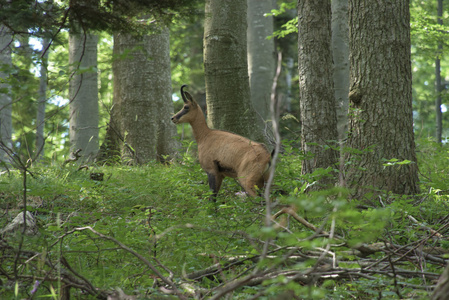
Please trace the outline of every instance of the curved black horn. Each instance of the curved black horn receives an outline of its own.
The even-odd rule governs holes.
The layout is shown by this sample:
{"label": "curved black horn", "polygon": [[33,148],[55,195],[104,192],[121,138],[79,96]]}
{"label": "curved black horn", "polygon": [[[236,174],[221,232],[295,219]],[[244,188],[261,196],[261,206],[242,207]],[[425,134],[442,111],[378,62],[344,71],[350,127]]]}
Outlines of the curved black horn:
{"label": "curved black horn", "polygon": [[185,96],[184,91],[183,92],[184,87],[188,87],[187,86],[185,83],[183,86],[182,84],[180,91],[181,89],[181,95],[184,102],[187,103],[187,100]]}

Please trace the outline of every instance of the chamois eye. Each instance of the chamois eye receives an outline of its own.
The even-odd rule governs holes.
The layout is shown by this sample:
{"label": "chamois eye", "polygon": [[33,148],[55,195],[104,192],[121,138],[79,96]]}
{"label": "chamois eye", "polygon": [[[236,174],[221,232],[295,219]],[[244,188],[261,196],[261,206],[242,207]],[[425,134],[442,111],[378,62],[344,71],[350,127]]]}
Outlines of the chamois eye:
{"label": "chamois eye", "polygon": [[187,105],[183,107],[185,108],[184,109],[188,110],[189,108],[189,106]]}

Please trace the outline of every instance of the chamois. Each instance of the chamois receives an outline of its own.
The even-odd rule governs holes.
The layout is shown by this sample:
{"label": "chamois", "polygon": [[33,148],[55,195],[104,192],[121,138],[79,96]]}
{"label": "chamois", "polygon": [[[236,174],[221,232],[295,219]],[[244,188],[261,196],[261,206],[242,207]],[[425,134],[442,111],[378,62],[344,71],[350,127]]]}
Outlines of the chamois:
{"label": "chamois", "polygon": [[263,144],[255,142],[236,134],[226,131],[211,129],[207,125],[205,117],[201,108],[189,93],[183,90],[186,85],[181,86],[181,93],[184,104],[183,108],[170,119],[176,124],[183,123],[189,123],[193,130],[193,134],[198,146],[199,161],[202,168],[207,174],[208,178],[209,186],[213,193],[212,198],[214,200],[220,189],[224,177],[236,178],[249,196],[257,196],[255,186],[263,188],[264,184],[268,179],[268,171],[270,164],[271,156]]}

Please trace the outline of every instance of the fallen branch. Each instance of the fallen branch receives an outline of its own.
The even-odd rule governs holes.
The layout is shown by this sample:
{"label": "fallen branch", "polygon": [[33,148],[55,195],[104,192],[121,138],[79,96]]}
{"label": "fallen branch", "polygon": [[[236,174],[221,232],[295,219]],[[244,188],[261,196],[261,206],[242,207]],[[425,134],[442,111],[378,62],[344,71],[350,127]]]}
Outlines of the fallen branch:
{"label": "fallen branch", "polygon": [[15,277],[14,274],[10,274],[4,269],[0,267],[0,274],[1,274],[10,280],[17,279],[32,281],[36,281],[37,280],[41,282],[47,281],[54,282],[58,282],[59,280],[68,286],[78,288],[99,299],[107,299],[108,293],[97,288],[89,281],[71,268],[64,257],[60,257],[63,267],[56,271],[56,264],[52,262],[49,258],[42,259],[42,253],[40,252],[20,250],[12,247],[4,241],[0,241],[0,249],[3,254],[2,259],[2,264],[6,264],[7,253],[12,252],[10,257],[18,257],[20,265],[26,265],[31,268],[39,269],[43,267],[31,267],[34,262],[37,266],[43,262],[49,268],[45,276],[27,275],[19,274]]}
{"label": "fallen branch", "polygon": [[73,151],[70,153],[68,158],[64,161],[63,165],[66,165],[68,163],[77,161],[82,156],[79,153],[83,150],[81,149],[76,149],[78,150]]}
{"label": "fallen branch", "polygon": [[413,216],[409,215],[406,216],[414,223],[418,225],[424,229],[429,231],[430,232],[435,236],[439,238],[443,238],[443,235],[431,228],[417,221]]}
{"label": "fallen branch", "polygon": [[111,237],[98,232],[89,226],[85,226],[87,227],[82,227],[73,229],[59,238],[60,239],[67,235],[77,231],[81,231],[88,230],[102,238],[111,241],[116,244],[122,249],[130,253],[136,257],[152,270],[156,275],[159,278],[165,283],[171,287],[176,295],[181,299],[187,299],[178,289],[172,280],[162,275],[157,268],[144,257],[132,249],[115,239]]}
{"label": "fallen branch", "polygon": [[[273,221],[274,220],[277,219],[280,215],[285,214],[287,214],[291,216],[297,221],[306,227],[315,232],[318,233],[318,228],[300,216],[295,212],[293,208],[289,207],[285,207],[283,208],[272,216]],[[325,234],[329,234],[324,231],[321,233]]]}

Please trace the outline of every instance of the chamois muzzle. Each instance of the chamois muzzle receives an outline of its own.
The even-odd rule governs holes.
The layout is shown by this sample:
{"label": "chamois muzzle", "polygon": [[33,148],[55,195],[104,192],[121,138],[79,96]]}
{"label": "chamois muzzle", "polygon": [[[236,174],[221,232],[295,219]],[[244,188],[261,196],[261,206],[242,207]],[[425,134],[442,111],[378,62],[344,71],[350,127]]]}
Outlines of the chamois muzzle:
{"label": "chamois muzzle", "polygon": [[[178,124],[182,116],[183,116],[189,112],[189,111],[185,105],[184,108],[173,116],[172,117],[171,119],[173,123]],[[188,101],[185,94],[184,89],[188,85],[182,85],[180,90],[183,101],[186,104],[188,104]]]}
{"label": "chamois muzzle", "polygon": [[171,117],[171,119],[174,124],[178,124],[182,115],[181,113],[184,111],[182,111],[178,113]]}

